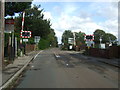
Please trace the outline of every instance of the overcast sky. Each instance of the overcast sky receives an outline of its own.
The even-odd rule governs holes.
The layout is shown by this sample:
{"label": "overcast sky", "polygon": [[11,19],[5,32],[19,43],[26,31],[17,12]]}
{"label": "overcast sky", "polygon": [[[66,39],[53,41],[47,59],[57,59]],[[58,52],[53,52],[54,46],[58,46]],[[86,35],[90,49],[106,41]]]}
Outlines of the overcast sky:
{"label": "overcast sky", "polygon": [[44,8],[44,12],[45,18],[50,19],[51,21],[52,26],[51,26],[55,31],[56,35],[58,38],[58,42],[61,43],[61,37],[64,31],[67,30],[71,30],[77,32],[81,31],[86,33],[87,34],[93,34],[93,32],[97,29],[101,29],[105,31],[107,33],[111,33],[118,37],[118,3],[116,2],[40,2],[33,0],[33,3],[31,4],[41,5],[41,8]]}

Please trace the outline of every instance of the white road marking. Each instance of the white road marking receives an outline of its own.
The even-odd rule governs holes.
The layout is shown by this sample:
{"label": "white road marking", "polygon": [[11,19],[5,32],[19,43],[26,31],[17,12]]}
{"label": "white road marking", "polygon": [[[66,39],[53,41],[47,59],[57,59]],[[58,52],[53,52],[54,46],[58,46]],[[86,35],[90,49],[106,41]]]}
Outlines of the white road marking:
{"label": "white road marking", "polygon": [[56,55],[57,58],[61,56],[57,55]]}
{"label": "white road marking", "polygon": [[54,52],[55,57],[57,58],[62,57]]}
{"label": "white road marking", "polygon": [[33,59],[35,59],[42,51],[43,53],[43,50],[39,52]]}

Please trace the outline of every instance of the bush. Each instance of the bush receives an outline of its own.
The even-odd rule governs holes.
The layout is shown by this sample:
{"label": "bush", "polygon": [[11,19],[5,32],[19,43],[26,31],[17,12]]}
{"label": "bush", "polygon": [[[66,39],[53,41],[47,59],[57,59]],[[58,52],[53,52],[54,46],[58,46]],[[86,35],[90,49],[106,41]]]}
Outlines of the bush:
{"label": "bush", "polygon": [[42,50],[48,48],[49,48],[50,44],[49,46],[49,41],[44,39],[41,39],[38,45],[38,48]]}

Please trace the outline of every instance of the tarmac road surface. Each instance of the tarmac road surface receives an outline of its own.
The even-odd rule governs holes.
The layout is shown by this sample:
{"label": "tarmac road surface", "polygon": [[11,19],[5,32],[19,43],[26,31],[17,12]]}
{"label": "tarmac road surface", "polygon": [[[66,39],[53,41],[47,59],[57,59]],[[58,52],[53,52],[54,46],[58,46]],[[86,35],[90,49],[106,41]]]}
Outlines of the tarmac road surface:
{"label": "tarmac road surface", "polygon": [[[110,70],[106,68],[107,66],[104,68],[106,73],[98,72],[93,69],[93,68],[98,68],[97,66],[95,67],[93,67],[95,64],[91,64],[80,62],[82,59],[75,58],[67,52],[63,51],[58,50],[60,49],[54,48],[53,49],[49,49],[45,50],[38,55],[29,65],[28,69],[24,74],[20,81],[18,86],[15,88],[118,88],[118,81],[116,80],[118,75],[118,72],[113,69],[110,69]],[[92,66],[92,69],[91,68],[87,68]],[[101,69],[100,66],[99,69]],[[111,74],[113,75],[108,75]],[[110,79],[111,78],[113,79]]]}

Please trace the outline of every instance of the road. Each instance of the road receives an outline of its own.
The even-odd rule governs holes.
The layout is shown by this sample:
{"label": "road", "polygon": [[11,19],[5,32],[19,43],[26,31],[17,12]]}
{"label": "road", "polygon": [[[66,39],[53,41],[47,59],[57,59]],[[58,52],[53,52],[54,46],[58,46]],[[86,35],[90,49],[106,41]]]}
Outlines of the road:
{"label": "road", "polygon": [[[50,49],[42,51],[29,65],[26,72],[25,72],[23,76],[20,80],[18,86],[15,87],[17,88],[118,88],[118,68],[99,62],[96,60],[90,59],[85,56],[82,56],[82,55],[72,51],[62,51],[56,48],[52,48],[54,49]],[[85,59],[86,58],[88,59]]]}

